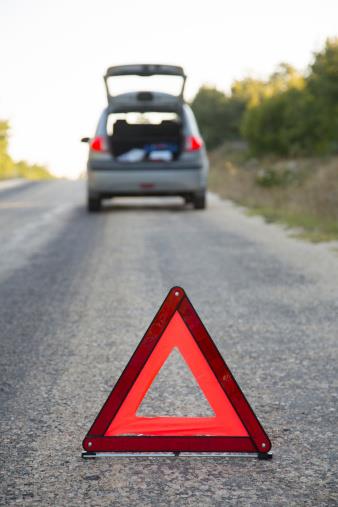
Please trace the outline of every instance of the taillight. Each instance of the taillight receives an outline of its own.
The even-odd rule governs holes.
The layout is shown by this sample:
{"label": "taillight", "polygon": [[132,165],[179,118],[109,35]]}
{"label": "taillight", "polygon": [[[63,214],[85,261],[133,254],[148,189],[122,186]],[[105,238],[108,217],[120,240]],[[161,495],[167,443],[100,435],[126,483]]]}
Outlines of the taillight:
{"label": "taillight", "polygon": [[106,142],[104,137],[96,137],[91,141],[90,146],[91,150],[98,152],[105,152],[107,151]]}
{"label": "taillight", "polygon": [[186,139],[186,146],[185,150],[190,152],[192,151],[196,151],[202,148],[203,144],[203,142],[201,138],[197,136],[188,136]]}

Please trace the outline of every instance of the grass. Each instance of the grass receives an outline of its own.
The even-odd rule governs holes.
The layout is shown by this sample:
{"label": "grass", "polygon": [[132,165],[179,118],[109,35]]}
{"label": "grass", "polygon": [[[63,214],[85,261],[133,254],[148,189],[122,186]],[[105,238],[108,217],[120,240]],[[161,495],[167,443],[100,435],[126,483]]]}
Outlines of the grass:
{"label": "grass", "polygon": [[246,213],[250,216],[257,215],[263,216],[267,223],[279,223],[293,229],[301,229],[291,234],[295,237],[308,240],[314,243],[333,241],[338,239],[338,221],[332,220],[323,220],[305,213],[291,213],[282,209],[278,209],[263,207],[256,207],[251,209]]}
{"label": "grass", "polygon": [[225,144],[210,154],[211,168],[209,184],[210,189],[222,196],[248,208],[248,215],[262,215],[267,222],[277,222],[295,230],[293,235],[316,243],[321,242],[338,240],[338,157],[291,159],[280,159],[272,157],[257,160],[250,157],[246,149],[233,145]]}

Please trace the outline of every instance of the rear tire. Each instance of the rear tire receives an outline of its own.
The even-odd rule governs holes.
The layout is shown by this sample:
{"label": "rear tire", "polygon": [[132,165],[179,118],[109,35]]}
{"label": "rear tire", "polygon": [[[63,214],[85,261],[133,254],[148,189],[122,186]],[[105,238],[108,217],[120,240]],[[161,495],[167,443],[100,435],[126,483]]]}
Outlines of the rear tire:
{"label": "rear tire", "polygon": [[88,196],[87,201],[87,210],[89,213],[98,212],[101,210],[101,199],[98,197],[92,197]]}
{"label": "rear tire", "polygon": [[206,201],[206,192],[204,191],[194,194],[193,200],[194,207],[197,211],[198,210],[206,209],[207,204]]}

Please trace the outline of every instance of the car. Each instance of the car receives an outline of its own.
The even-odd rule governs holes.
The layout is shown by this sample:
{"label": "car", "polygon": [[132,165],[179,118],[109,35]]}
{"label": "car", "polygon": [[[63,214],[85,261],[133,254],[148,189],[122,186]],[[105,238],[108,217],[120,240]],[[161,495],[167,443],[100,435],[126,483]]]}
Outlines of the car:
{"label": "car", "polygon": [[[108,103],[101,115],[93,138],[84,137],[81,141],[89,143],[89,152],[87,166],[87,208],[89,212],[98,212],[101,208],[103,199],[121,196],[180,196],[188,203],[192,203],[195,209],[205,209],[209,163],[205,146],[192,111],[183,96],[186,78],[183,68],[179,66],[155,64],[116,65],[109,68],[104,77]],[[161,81],[167,86],[174,79],[176,87],[174,92],[171,85],[170,93],[157,90]],[[126,84],[128,78],[134,85],[128,88]],[[114,83],[121,86],[117,93],[114,89]],[[135,78],[140,83],[135,89]],[[155,81],[156,86],[151,85]]]}

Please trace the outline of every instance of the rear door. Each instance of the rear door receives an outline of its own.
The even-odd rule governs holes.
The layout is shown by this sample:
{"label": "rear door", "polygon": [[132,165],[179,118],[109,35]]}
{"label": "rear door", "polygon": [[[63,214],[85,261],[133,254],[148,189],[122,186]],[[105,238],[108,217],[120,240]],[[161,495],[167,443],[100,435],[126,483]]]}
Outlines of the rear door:
{"label": "rear door", "polygon": [[[112,104],[117,93],[114,92],[114,87],[109,83],[113,84],[114,78],[133,76],[148,78],[156,76],[168,76],[177,78],[177,93],[173,93],[171,94],[182,100],[183,100],[184,89],[186,80],[186,76],[182,67],[178,66],[157,64],[135,64],[131,65],[121,65],[108,68],[104,78],[106,88],[108,103]],[[125,91],[141,91],[139,90],[130,90],[126,89]]]}

